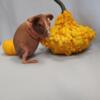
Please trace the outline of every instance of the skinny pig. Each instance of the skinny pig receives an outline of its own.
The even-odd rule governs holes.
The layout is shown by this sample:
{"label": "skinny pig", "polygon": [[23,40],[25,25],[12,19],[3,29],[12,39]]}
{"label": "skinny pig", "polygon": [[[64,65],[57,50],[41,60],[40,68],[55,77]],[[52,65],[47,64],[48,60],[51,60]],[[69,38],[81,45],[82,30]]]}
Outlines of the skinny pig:
{"label": "skinny pig", "polygon": [[21,59],[22,57],[22,61],[24,64],[29,63],[36,63],[39,61],[35,60],[30,60],[31,57],[37,48],[39,44],[40,40],[41,40],[49,36],[50,32],[49,33],[50,25],[50,20],[54,19],[53,18],[53,15],[51,14],[39,14],[41,15],[33,16],[29,18],[19,26],[15,33],[14,38],[13,40],[15,49],[17,54]]}

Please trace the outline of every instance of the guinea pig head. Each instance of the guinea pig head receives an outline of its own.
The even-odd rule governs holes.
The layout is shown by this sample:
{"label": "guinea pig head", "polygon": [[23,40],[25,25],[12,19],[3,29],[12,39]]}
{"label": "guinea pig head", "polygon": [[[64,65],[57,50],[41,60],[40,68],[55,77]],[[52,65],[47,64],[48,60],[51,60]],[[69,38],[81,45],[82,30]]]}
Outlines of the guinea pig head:
{"label": "guinea pig head", "polygon": [[32,25],[33,29],[37,32],[38,36],[42,39],[48,37],[50,33],[50,22],[53,18],[53,15],[51,14],[43,15],[42,13],[41,15],[35,16],[32,21]]}

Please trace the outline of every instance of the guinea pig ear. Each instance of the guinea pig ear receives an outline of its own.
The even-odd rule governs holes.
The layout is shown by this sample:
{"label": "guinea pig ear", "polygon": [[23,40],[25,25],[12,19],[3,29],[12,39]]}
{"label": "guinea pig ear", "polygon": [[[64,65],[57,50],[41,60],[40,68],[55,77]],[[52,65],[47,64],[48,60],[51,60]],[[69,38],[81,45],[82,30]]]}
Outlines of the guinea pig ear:
{"label": "guinea pig ear", "polygon": [[28,18],[27,21],[31,22],[31,24],[34,18],[34,16],[32,16]]}
{"label": "guinea pig ear", "polygon": [[45,16],[51,20],[55,17],[51,14],[48,14]]}
{"label": "guinea pig ear", "polygon": [[33,21],[34,25],[37,25],[38,21],[39,23],[40,17],[36,16],[37,17],[34,17]]}

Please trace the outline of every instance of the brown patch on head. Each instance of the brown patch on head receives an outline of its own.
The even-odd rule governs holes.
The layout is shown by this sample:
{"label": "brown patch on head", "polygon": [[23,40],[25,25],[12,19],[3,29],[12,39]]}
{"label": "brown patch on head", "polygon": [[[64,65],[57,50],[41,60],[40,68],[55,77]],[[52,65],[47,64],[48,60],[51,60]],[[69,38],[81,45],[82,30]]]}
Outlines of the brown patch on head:
{"label": "brown patch on head", "polygon": [[36,16],[35,16],[32,21],[33,30],[34,28],[35,30],[41,38],[44,38],[49,36],[50,24],[50,20],[54,19],[53,18],[53,15],[51,14],[44,15],[43,14]]}

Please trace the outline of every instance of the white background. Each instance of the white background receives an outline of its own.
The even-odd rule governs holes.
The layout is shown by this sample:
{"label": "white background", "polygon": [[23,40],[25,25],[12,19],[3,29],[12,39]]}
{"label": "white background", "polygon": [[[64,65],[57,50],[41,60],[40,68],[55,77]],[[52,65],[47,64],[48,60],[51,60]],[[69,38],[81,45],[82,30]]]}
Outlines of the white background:
{"label": "white background", "polygon": [[[67,8],[72,11],[73,14],[76,20],[81,24],[87,25],[91,27],[96,30],[97,36],[95,40],[89,49],[85,52],[78,55],[68,56],[70,57],[62,56],[55,56],[50,54],[45,48],[41,47],[39,47],[36,53],[35,59],[39,60],[39,64],[33,64],[25,65],[21,64],[21,60],[15,56],[16,57],[11,57],[4,55],[4,54],[1,48],[0,49],[0,100],[100,100],[100,46],[100,27],[100,8],[99,10],[100,1],[98,0],[62,0],[66,5]],[[60,10],[60,9],[57,4],[54,3],[53,0],[0,0],[0,36],[1,40],[7,39],[8,38],[12,38],[15,31],[19,24],[26,20],[29,16],[41,13],[53,13],[55,17],[59,14]]]}

